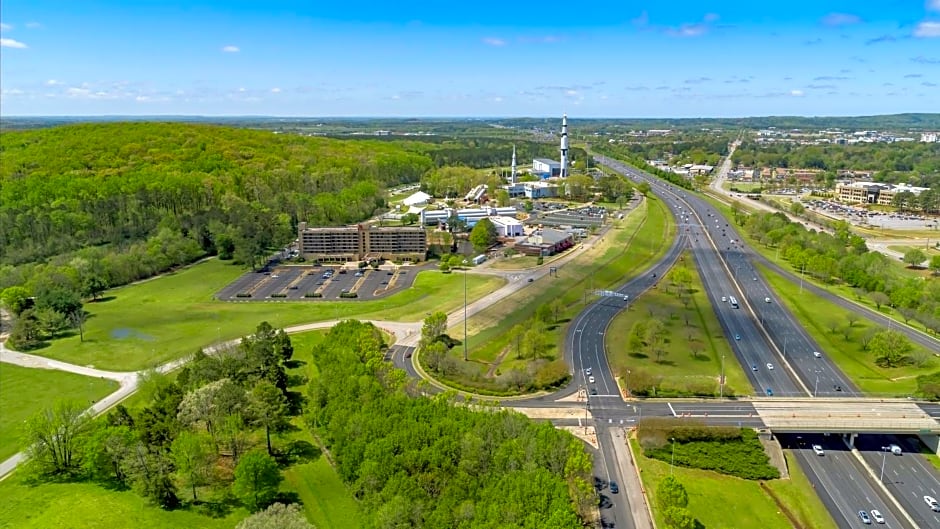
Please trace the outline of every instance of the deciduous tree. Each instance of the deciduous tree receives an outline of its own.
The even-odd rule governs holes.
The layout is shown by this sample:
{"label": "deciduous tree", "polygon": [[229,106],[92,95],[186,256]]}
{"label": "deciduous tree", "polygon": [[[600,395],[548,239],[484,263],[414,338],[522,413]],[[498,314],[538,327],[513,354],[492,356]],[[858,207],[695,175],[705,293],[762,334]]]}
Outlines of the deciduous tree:
{"label": "deciduous tree", "polygon": [[234,491],[250,511],[256,512],[270,504],[276,496],[279,485],[283,478],[274,459],[264,452],[254,451],[244,455],[235,469]]}
{"label": "deciduous tree", "polygon": [[77,472],[81,464],[84,441],[91,431],[90,416],[86,413],[84,405],[75,401],[62,401],[44,409],[27,420],[24,427],[24,441],[29,457],[38,467],[41,472],[51,474],[71,474]]}

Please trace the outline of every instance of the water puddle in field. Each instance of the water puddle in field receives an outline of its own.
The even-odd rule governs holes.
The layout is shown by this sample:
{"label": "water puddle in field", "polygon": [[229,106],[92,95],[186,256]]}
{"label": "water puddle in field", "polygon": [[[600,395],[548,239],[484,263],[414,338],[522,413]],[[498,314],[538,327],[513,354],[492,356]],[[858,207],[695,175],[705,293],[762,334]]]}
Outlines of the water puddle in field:
{"label": "water puddle in field", "polygon": [[131,328],[116,328],[111,331],[110,336],[116,339],[126,339],[130,338],[143,340],[146,341],[152,341],[156,339],[154,337]]}

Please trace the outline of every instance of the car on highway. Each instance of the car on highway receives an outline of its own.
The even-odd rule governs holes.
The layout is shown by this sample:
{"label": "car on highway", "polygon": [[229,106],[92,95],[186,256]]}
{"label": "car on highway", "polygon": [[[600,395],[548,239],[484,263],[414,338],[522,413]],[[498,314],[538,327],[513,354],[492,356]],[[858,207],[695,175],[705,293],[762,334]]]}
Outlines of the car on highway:
{"label": "car on highway", "polygon": [[764,299],[765,303],[771,303],[771,298],[769,297],[765,297]]}
{"label": "car on highway", "polygon": [[736,339],[734,340],[740,340],[740,336],[739,334],[735,334],[734,338]]}
{"label": "car on highway", "polygon": [[863,510],[859,510],[861,511],[858,511],[858,515],[861,520],[863,524],[867,524],[869,525],[871,524],[871,520],[867,512]]}
{"label": "car on highway", "polygon": [[727,302],[727,298],[726,296],[722,296],[721,299],[722,302]]}
{"label": "car on highway", "polygon": [[616,482],[612,481],[611,481],[609,485],[609,486],[611,493],[616,494],[619,492],[619,487]]}
{"label": "car on highway", "polygon": [[589,376],[588,381],[588,382],[592,384],[595,383],[595,378],[593,376]]}
{"label": "car on highway", "polygon": [[757,364],[753,364],[751,367],[752,371],[756,372],[757,370],[758,372],[758,368]]}
{"label": "car on highway", "polygon": [[886,524],[885,519],[878,509],[870,511],[871,517],[874,521],[875,522],[881,524]]}
{"label": "car on highway", "polygon": [[774,394],[771,388],[767,388],[766,391],[766,395],[769,396],[773,396]]}
{"label": "car on highway", "polygon": [[592,369],[593,368],[589,367],[585,369],[585,374],[589,376],[592,374]]}
{"label": "car on highway", "polygon": [[902,450],[900,446],[896,444],[890,444],[888,448],[891,452],[892,454],[897,455],[902,455]]}
{"label": "car on highway", "polygon": [[593,397],[594,396],[598,395],[598,392],[596,388],[591,388],[590,393]]}
{"label": "car on highway", "polygon": [[530,283],[534,281],[534,279],[530,277],[527,281],[530,282]]}
{"label": "car on highway", "polygon": [[817,351],[814,351],[813,354],[815,358],[821,358],[821,353]]}
{"label": "car on highway", "polygon": [[932,510],[936,512],[940,512],[940,503],[938,503],[936,499],[930,496],[925,495],[923,498],[925,502]]}
{"label": "car on highway", "polygon": [[815,444],[811,446],[813,451],[817,456],[822,456],[824,455],[824,451],[821,445]]}
{"label": "car on highway", "polygon": [[769,370],[773,370],[774,368],[774,367],[772,363],[767,363],[766,365]]}

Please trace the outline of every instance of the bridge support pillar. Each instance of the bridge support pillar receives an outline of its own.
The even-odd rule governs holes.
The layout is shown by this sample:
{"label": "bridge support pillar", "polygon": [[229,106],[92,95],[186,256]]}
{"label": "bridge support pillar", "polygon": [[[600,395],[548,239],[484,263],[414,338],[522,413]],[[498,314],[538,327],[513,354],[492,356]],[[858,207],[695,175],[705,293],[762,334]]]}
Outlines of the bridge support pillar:
{"label": "bridge support pillar", "polygon": [[843,434],[843,439],[850,449],[854,448],[854,442],[858,435],[857,433],[852,433],[848,434]]}
{"label": "bridge support pillar", "polygon": [[918,434],[918,436],[923,443],[933,452],[938,455],[940,455],[940,435],[934,434]]}

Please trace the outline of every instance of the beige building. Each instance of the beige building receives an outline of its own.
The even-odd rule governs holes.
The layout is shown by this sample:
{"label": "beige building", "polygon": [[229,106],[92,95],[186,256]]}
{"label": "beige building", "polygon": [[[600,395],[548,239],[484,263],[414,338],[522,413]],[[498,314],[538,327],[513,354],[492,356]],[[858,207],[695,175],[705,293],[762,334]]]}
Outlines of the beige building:
{"label": "beige building", "polygon": [[426,259],[428,244],[425,230],[420,227],[380,227],[361,225],[342,227],[307,227],[306,223],[299,223],[299,252],[305,259],[313,261],[358,261],[378,259],[395,260],[422,261]]}
{"label": "beige building", "polygon": [[883,183],[865,182],[852,182],[850,183],[841,183],[836,186],[836,192],[840,200],[847,203],[863,203],[885,205],[891,205],[894,197],[897,193],[908,191],[916,196],[930,188],[919,187],[902,184],[895,185]]}

